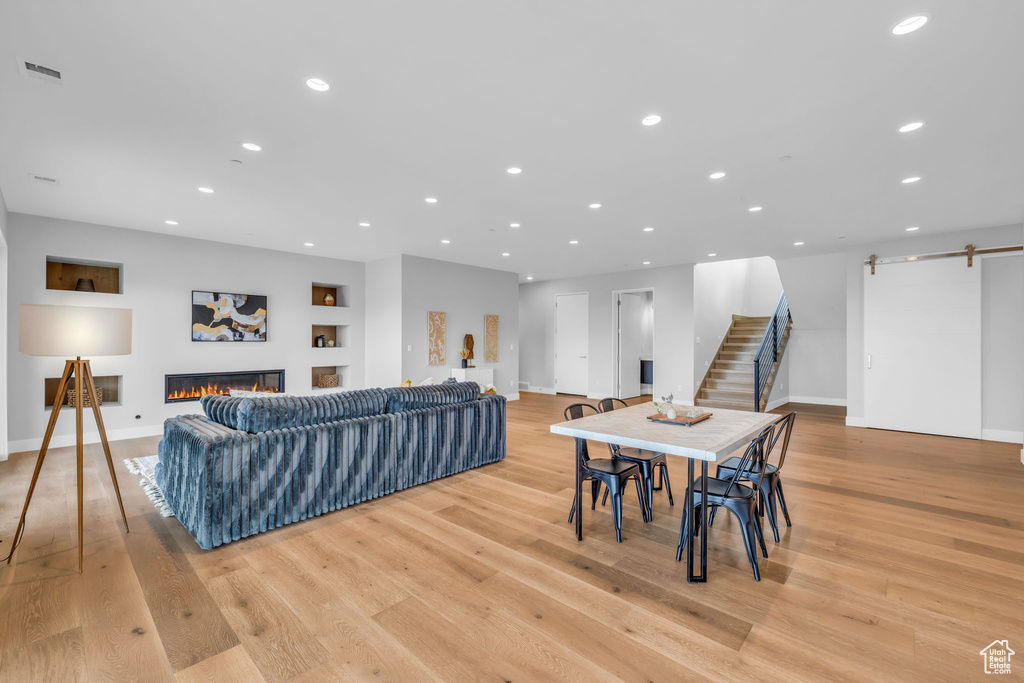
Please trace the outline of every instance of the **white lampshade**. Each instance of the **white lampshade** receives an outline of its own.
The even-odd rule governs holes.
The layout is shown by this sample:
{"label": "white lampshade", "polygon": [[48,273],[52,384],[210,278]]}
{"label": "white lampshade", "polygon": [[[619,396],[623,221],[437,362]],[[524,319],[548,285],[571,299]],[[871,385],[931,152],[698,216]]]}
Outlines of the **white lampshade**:
{"label": "white lampshade", "polygon": [[86,357],[130,354],[132,345],[132,310],[119,308],[87,307],[20,304],[19,309],[19,352],[35,356]]}

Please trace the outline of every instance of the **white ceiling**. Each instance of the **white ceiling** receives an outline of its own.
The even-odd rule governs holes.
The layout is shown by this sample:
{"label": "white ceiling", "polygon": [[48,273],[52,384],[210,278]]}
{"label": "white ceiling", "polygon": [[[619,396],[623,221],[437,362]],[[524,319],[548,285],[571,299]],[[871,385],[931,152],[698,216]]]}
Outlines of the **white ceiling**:
{"label": "white ceiling", "polygon": [[[868,0],[835,3],[818,0],[702,2],[402,0],[357,3],[240,1],[105,2],[5,0],[0,8],[0,185],[12,211],[360,260],[405,253],[513,271],[539,279],[706,260],[835,251],[853,242],[904,236],[906,226],[920,225],[919,234],[1021,222],[1024,212],[1024,38],[1024,1]],[[16,57],[60,69],[66,85],[54,87],[20,75]],[[904,16],[927,11],[933,19],[918,32],[895,38],[889,28]],[[332,90],[317,94],[303,83],[312,75],[329,81]],[[918,119],[927,123],[919,132],[900,135],[898,126]],[[60,179],[58,188],[30,181],[32,172]],[[639,125],[649,112],[664,116],[660,126]],[[240,149],[242,140],[260,143],[259,154]],[[899,181],[914,174],[924,180],[911,186]],[[719,182],[707,179],[717,169],[729,174]],[[217,190],[209,197],[195,191],[202,184]],[[525,169],[518,177],[504,172],[512,164]]]}

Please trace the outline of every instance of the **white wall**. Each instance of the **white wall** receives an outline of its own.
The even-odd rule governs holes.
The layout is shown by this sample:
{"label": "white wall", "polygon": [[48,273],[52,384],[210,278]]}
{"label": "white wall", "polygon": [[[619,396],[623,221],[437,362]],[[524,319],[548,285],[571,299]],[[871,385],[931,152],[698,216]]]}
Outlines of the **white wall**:
{"label": "white wall", "polygon": [[366,334],[366,385],[371,387],[382,386],[396,386],[403,381],[402,364],[404,355],[402,329],[402,255],[397,255],[366,263],[366,314],[365,318]]}
{"label": "white wall", "polygon": [[793,320],[791,335],[785,356],[788,363],[788,395],[791,401],[835,405],[846,405],[847,396],[846,387],[846,293],[845,252],[778,260],[777,268],[788,299]]}
{"label": "white wall", "polygon": [[[286,389],[292,393],[311,393],[311,366],[349,365],[346,386],[364,386],[364,263],[280,252],[12,213],[8,230],[10,256],[9,339],[17,339],[17,303],[107,306],[134,309],[132,355],[92,359],[94,375],[122,375],[121,405],[104,405],[104,422],[112,439],[161,433],[164,418],[199,411],[198,403],[164,404],[164,374],[169,373],[286,369]],[[264,343],[196,343],[190,341],[192,289],[268,295],[268,341]],[[44,406],[44,377],[60,377],[64,359],[24,356],[14,344],[8,349],[10,438],[13,451],[38,448],[49,412]],[[123,295],[45,290],[46,256],[123,263]],[[312,349],[311,324],[350,324],[350,348]],[[311,306],[311,282],[350,285],[350,309]],[[73,444],[74,418],[67,410],[58,423],[54,446]],[[85,431],[94,431],[90,418]]]}
{"label": "white wall", "polygon": [[[1021,225],[1013,225],[932,235],[921,235],[885,242],[855,245],[847,249],[846,269],[847,289],[847,389],[848,402],[847,425],[862,426],[864,417],[863,281],[864,273],[863,263],[872,253],[882,257],[960,251],[968,244],[981,248],[1021,244]],[[1021,394],[1024,378],[1018,373],[1012,380],[1015,389],[986,387],[983,381],[983,394],[989,396],[983,405],[983,425],[999,425],[989,427],[989,437],[994,438],[994,430],[1017,432],[1024,431],[1024,398]],[[987,368],[1014,367],[1015,360],[996,344],[983,362]],[[1018,416],[1016,424],[995,423],[992,419],[1001,419],[985,411],[997,403],[1007,405],[1007,414],[1012,412]],[[997,284],[998,278],[983,278],[982,289],[983,304],[993,300],[993,286]],[[985,259],[981,266],[983,271],[992,259]],[[1004,303],[1011,304],[1008,298]]]}
{"label": "white wall", "polygon": [[984,258],[982,269],[982,438],[1008,441],[1020,439],[1024,426],[1024,308],[1024,258],[1019,253],[1013,256]]}
{"label": "white wall", "polygon": [[[483,268],[418,257],[403,255],[401,259],[402,317],[402,379],[412,379],[414,384],[430,376],[439,382],[450,376],[450,369],[460,367],[464,336],[471,333],[474,338],[474,367],[493,368],[495,385],[499,393],[514,398],[518,398],[519,366],[519,297],[518,277],[516,273]],[[427,320],[429,311],[446,312],[447,362],[445,366],[428,366],[427,339]],[[499,330],[498,363],[485,362],[484,315],[499,315]]]}
{"label": "white wall", "polygon": [[7,236],[8,212],[3,193],[0,188],[0,461],[8,459],[8,443],[7,380],[8,375],[7,364],[7,334],[8,262]]}
{"label": "white wall", "polygon": [[524,389],[550,392],[554,390],[554,304],[556,294],[589,292],[589,396],[594,397],[612,396],[615,389],[615,338],[614,291],[654,289],[654,395],[660,396],[672,393],[679,404],[690,404],[693,396],[693,265],[684,265],[521,284],[519,297],[521,332],[520,337],[520,373]]}
{"label": "white wall", "polygon": [[[722,337],[727,332],[734,314],[755,317],[772,316],[783,288],[775,262],[770,256],[697,264],[694,268],[694,392],[698,388],[718,350]],[[772,393],[773,397],[777,395],[777,386],[786,379],[780,369]]]}

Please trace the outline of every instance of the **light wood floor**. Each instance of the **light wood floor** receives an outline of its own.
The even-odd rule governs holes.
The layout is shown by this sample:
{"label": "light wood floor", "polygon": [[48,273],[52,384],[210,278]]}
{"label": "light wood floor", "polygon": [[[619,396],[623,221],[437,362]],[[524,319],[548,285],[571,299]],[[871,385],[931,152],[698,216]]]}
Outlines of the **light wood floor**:
{"label": "light wood floor", "polygon": [[[784,478],[794,524],[763,563],[761,583],[753,582],[734,522],[722,514],[710,533],[709,584],[688,585],[674,556],[680,509],[657,492],[654,523],[642,525],[634,497],[627,498],[623,542],[616,545],[609,512],[584,510],[584,541],[578,544],[566,519],[572,495],[571,440],[547,432],[571,399],[526,393],[509,407],[509,453],[506,461],[209,551],[200,551],[174,518],[161,518],[129,473],[118,470],[132,533],[122,534],[100,450],[88,448],[85,573],[75,572],[73,450],[52,451],[14,564],[0,568],[0,681],[114,680],[249,681],[305,680],[585,681],[784,680],[966,680],[983,677],[980,650],[997,638],[1024,654],[1024,477],[1019,446],[846,428],[840,410],[801,405]],[[0,467],[0,550],[6,554],[35,456],[21,453]],[[155,453],[156,437],[113,444],[117,459]],[[681,499],[686,466],[670,455],[678,503]]]}

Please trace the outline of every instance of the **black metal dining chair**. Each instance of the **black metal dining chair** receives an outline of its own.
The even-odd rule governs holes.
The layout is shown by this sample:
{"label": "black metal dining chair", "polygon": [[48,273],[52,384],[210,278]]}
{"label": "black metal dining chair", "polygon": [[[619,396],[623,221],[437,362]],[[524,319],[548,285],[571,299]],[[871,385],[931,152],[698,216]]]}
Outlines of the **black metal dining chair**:
{"label": "black metal dining chair", "polygon": [[[581,471],[583,481],[591,480],[592,509],[596,509],[596,502],[601,484],[605,485],[612,494],[612,512],[617,542],[621,542],[622,493],[630,479],[634,480],[644,522],[649,521],[646,502],[643,493],[639,465],[623,460],[590,458],[585,447],[577,449],[579,456],[577,466]],[[567,407],[564,412],[565,419],[569,421],[585,417],[587,409],[595,414],[599,412],[594,406],[584,403],[576,403]],[[569,523],[573,521],[577,503],[574,495],[572,508],[568,519]]]}
{"label": "black metal dining chair", "polygon": [[[741,470],[740,478],[756,485],[760,488],[761,494],[759,513],[763,515],[766,508],[769,523],[773,531],[774,539],[777,544],[780,540],[778,527],[776,498],[781,506],[787,527],[792,526],[784,496],[780,474],[787,453],[791,435],[797,412],[791,412],[774,423],[774,434],[766,449],[763,469],[754,461],[746,470]],[[740,458],[733,456],[720,463],[716,470],[716,477],[724,479],[732,476],[739,466]],[[777,465],[769,462],[781,436],[782,440]],[[714,520],[714,511],[712,511],[708,521],[709,527]]]}
{"label": "black metal dining chair", "polygon": [[[690,519],[698,521],[701,507],[706,504],[712,506],[711,513],[721,506],[730,511],[740,523],[742,536],[748,559],[756,581],[760,581],[755,541],[759,544],[764,557],[768,556],[757,510],[760,497],[760,489],[755,486],[749,486],[742,483],[740,474],[754,462],[763,462],[765,451],[771,438],[774,425],[770,425],[750,442],[739,461],[737,468],[729,479],[713,477],[699,478],[692,483],[693,509],[683,509],[676,560],[681,561],[683,551],[691,534],[695,536],[699,530],[699,524],[694,524],[691,532]],[[703,478],[705,497],[701,496],[700,485]],[[688,490],[687,499],[691,496]]]}
{"label": "black metal dining chair", "polygon": [[[629,447],[623,447],[609,443],[608,447],[613,459],[621,459],[637,464],[640,468],[645,490],[645,496],[648,509],[648,520],[653,519],[653,492],[665,489],[668,495],[670,505],[674,506],[674,500],[672,495],[665,454]],[[597,407],[601,413],[606,413],[621,407],[630,407],[627,403],[621,399],[608,397],[600,400]],[[656,469],[659,474],[659,485],[654,487],[654,475]],[[608,498],[607,489],[601,502],[603,506]]]}

